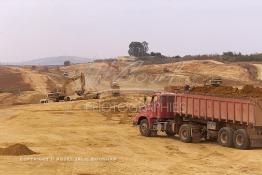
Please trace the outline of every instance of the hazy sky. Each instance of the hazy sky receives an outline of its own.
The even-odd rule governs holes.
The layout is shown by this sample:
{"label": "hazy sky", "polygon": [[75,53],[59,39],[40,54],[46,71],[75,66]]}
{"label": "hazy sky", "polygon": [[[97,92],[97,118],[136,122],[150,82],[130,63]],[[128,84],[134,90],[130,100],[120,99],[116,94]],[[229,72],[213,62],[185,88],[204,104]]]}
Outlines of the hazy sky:
{"label": "hazy sky", "polygon": [[262,52],[262,0],[0,0],[0,62],[10,62],[34,59],[44,57],[66,55],[101,58],[104,57],[112,57],[120,55],[127,55],[128,46],[131,41],[148,41],[149,45],[150,51],[158,51],[168,55],[202,54],[209,53],[221,53],[229,50],[246,53]]}

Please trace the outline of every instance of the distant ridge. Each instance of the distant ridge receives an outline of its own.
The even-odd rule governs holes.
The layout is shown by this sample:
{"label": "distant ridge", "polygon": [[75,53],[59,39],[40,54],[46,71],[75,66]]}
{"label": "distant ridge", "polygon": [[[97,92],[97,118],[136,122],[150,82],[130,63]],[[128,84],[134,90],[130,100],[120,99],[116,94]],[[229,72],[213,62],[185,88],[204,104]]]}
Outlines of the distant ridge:
{"label": "distant ridge", "polygon": [[57,57],[49,57],[37,59],[23,62],[18,63],[14,63],[14,64],[21,65],[63,65],[64,63],[64,61],[70,61],[70,62],[75,64],[80,63],[86,63],[94,60],[92,59],[79,57],[73,56],[59,56]]}

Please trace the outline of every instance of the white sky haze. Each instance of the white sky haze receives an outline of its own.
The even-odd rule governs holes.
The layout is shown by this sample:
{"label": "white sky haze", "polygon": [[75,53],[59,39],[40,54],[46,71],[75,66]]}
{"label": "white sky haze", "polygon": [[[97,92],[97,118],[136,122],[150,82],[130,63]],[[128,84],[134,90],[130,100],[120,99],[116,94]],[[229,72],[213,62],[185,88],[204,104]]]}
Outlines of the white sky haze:
{"label": "white sky haze", "polygon": [[149,45],[150,51],[161,52],[165,55],[175,56],[174,55],[222,53],[224,51],[232,51],[246,53],[251,53],[262,52],[262,0],[0,0],[0,62],[14,62],[35,59],[45,57],[66,55],[93,58],[107,58],[122,55],[127,55],[128,46],[131,41],[148,41]]}

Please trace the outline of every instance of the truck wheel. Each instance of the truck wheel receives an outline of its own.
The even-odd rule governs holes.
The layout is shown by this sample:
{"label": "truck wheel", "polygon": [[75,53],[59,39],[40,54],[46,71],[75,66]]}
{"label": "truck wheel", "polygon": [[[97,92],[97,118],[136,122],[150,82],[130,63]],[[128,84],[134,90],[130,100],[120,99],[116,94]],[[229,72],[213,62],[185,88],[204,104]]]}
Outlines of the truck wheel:
{"label": "truck wheel", "polygon": [[140,132],[142,136],[146,136],[147,137],[151,136],[151,133],[149,128],[149,124],[147,119],[143,119],[140,123]]}
{"label": "truck wheel", "polygon": [[71,101],[70,97],[65,97],[64,101]]}
{"label": "truck wheel", "polygon": [[226,147],[232,147],[233,145],[233,129],[229,127],[224,127],[220,129],[218,135],[218,143],[223,146]]}
{"label": "truck wheel", "polygon": [[246,130],[244,129],[239,129],[235,131],[233,136],[233,140],[235,148],[240,149],[249,149],[250,147],[250,142],[249,137]]}
{"label": "truck wheel", "polygon": [[179,132],[179,136],[181,141],[188,143],[192,142],[191,129],[191,125],[189,124],[184,124],[180,127]]}

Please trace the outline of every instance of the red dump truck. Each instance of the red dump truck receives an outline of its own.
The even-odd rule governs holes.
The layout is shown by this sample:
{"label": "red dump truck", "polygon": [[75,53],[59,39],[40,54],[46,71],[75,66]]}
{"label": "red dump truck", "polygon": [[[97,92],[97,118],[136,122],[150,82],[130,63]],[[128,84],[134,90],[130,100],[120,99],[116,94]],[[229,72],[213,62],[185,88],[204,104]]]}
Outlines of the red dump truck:
{"label": "red dump truck", "polygon": [[244,98],[230,98],[215,96],[190,94],[186,93],[155,93],[152,97],[150,104],[142,107],[140,113],[133,117],[133,121],[134,125],[139,125],[140,132],[142,136],[156,136],[159,131],[165,132],[167,136],[173,136],[178,135],[181,141],[189,143],[190,142],[199,142],[203,140],[216,140],[221,145],[227,147],[234,147],[240,149],[248,149],[252,147],[262,147],[262,99]]}

